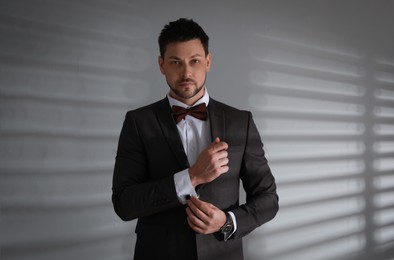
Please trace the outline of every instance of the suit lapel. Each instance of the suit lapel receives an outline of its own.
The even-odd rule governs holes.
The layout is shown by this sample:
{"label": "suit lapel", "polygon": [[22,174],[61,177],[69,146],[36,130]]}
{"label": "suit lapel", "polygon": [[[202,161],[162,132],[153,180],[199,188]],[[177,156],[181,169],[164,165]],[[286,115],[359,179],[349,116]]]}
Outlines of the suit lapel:
{"label": "suit lapel", "polygon": [[157,111],[157,120],[159,121],[163,134],[165,137],[169,146],[174,154],[175,157],[178,161],[181,167],[189,167],[189,163],[183,147],[182,142],[179,136],[178,130],[174,121],[171,115],[171,110],[167,98],[165,98],[159,102],[159,108]]}
{"label": "suit lapel", "polygon": [[225,133],[225,120],[224,111],[218,107],[218,105],[217,101],[216,101],[211,98],[209,102],[208,108],[209,116],[211,131],[211,138],[212,142],[216,137],[219,137],[221,141],[225,141],[226,138]]}
{"label": "suit lapel", "polygon": [[[225,120],[224,111],[218,106],[218,102],[210,98],[208,109],[210,123],[211,133],[211,138],[212,142],[216,137],[219,137],[221,141],[225,141]],[[196,187],[196,189],[197,193],[202,194],[204,189],[205,188],[207,184],[201,184]]]}

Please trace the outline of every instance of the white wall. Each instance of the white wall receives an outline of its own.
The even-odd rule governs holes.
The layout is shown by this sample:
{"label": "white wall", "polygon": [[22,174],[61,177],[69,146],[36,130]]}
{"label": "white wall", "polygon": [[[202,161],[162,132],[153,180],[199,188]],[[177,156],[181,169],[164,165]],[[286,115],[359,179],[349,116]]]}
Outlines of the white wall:
{"label": "white wall", "polygon": [[156,65],[158,53],[157,37],[164,24],[180,17],[193,18],[203,26],[210,37],[213,65],[207,83],[211,96],[240,108],[252,111],[266,147],[267,155],[277,180],[281,209],[275,220],[256,230],[245,239],[245,258],[252,260],[269,259],[394,259],[394,77],[394,2],[389,0],[351,1],[173,1],[47,0],[1,0],[0,6],[0,259],[130,259],[133,252],[135,222],[123,223],[114,214],[110,200],[112,171],[119,131],[126,111],[164,97],[168,89]]}

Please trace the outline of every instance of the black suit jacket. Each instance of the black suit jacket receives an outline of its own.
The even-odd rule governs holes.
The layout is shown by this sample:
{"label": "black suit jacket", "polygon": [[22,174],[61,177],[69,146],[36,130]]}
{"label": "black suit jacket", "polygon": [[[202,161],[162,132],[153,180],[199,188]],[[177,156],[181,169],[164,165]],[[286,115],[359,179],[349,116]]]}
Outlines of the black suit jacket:
{"label": "black suit jacket", "polygon": [[[278,199],[275,181],[266,160],[261,140],[250,112],[239,110],[218,102],[211,98],[208,107],[212,141],[216,136],[228,143],[229,171],[210,183],[198,186],[197,190],[201,200],[211,203],[225,211],[231,210],[235,214],[237,222],[237,231],[226,243],[215,234],[208,235],[196,234],[188,225],[186,219],[185,206],[181,205],[177,197],[173,174],[190,167],[175,123],[171,115],[171,110],[167,97],[155,103],[129,112],[126,116],[120,136],[114,171],[112,199],[115,211],[121,219],[126,221],[138,218],[136,230],[137,238],[135,249],[135,259],[207,260],[214,259],[238,260],[243,259],[242,244],[241,238],[257,227],[272,219],[278,211]],[[240,179],[246,194],[246,203],[239,206],[239,189]]]}

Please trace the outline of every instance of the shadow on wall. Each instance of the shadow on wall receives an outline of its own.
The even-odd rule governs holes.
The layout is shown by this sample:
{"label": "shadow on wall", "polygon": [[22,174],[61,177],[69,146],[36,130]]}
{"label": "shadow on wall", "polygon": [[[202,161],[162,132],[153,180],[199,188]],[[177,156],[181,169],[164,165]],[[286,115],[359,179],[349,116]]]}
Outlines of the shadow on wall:
{"label": "shadow on wall", "polygon": [[394,60],[389,61],[362,50],[344,49],[334,44],[316,45],[311,40],[300,37],[289,38],[289,34],[283,35],[256,34],[251,48],[254,56],[254,68],[248,76],[252,86],[249,102],[255,112],[255,119],[262,134],[270,160],[270,164],[277,178],[281,209],[276,219],[248,238],[248,252],[257,260],[263,252],[267,259],[389,259],[393,254],[394,230],[394,180],[392,173],[394,166],[394,142],[390,139],[394,133],[392,125],[394,107],[393,76]]}

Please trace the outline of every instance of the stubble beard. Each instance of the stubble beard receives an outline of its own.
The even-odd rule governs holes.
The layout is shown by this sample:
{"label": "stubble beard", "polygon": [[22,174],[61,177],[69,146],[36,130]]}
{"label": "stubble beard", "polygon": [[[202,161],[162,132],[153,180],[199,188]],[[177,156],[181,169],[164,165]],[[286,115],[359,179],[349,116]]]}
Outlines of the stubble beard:
{"label": "stubble beard", "polygon": [[[198,87],[191,93],[190,94],[184,93],[180,91],[174,87],[170,85],[168,81],[167,82],[168,86],[169,86],[173,93],[179,97],[181,97],[183,99],[190,99],[194,97],[202,90],[205,85],[206,78],[205,78],[203,83]],[[196,82],[194,81],[190,81],[192,82],[196,84]]]}

